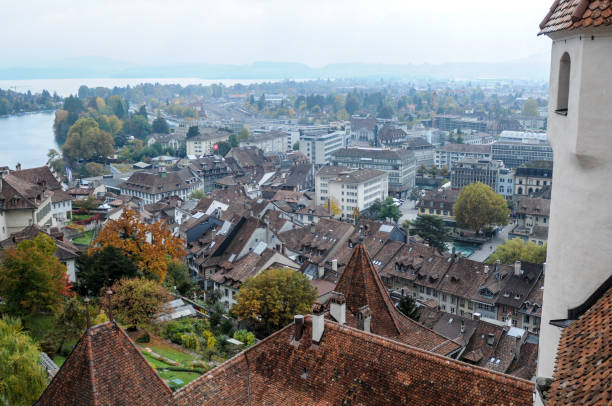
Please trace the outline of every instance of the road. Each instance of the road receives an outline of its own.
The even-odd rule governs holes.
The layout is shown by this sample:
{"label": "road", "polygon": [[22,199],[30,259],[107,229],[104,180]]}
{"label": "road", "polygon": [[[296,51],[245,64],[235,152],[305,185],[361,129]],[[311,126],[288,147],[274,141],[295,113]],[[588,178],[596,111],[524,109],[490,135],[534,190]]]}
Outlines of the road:
{"label": "road", "polygon": [[415,207],[416,201],[408,200],[407,200],[399,207],[401,214],[402,212],[402,216],[397,223],[401,226],[404,221],[408,220],[412,220],[416,219],[417,215],[417,210]]}
{"label": "road", "polygon": [[490,241],[482,245],[475,251],[469,257],[469,259],[481,262],[485,261],[491,253],[495,252],[495,251],[499,245],[503,245],[506,241],[508,237],[508,233],[511,231],[515,224],[511,223],[502,228]]}

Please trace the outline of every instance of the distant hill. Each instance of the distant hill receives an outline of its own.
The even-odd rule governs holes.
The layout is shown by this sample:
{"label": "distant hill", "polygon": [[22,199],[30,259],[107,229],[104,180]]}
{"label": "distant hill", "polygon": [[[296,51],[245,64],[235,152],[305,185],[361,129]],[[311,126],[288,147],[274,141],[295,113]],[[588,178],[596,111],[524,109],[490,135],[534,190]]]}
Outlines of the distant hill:
{"label": "distant hill", "polygon": [[393,78],[398,79],[409,78],[462,79],[506,79],[529,80],[548,80],[549,60],[544,54],[514,61],[483,63],[407,64],[403,65],[393,64],[373,64],[353,63],[331,64],[316,69],[300,63],[274,62],[257,62],[247,65],[199,64],[181,64],[162,66],[151,66],[139,65],[98,57],[75,58],[42,66],[32,66],[0,68],[0,80],[39,79],[82,78],[167,78],[190,77],[205,79],[290,79],[365,78]]}

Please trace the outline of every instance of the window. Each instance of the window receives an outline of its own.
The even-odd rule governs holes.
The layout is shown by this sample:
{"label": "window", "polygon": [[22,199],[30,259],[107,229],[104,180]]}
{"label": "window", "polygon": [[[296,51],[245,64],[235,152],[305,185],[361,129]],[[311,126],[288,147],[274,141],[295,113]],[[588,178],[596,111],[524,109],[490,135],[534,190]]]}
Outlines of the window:
{"label": "window", "polygon": [[473,304],[472,302],[468,302],[468,309],[472,310],[473,308]]}
{"label": "window", "polygon": [[428,295],[431,295],[431,288],[428,287],[426,290]]}
{"label": "window", "polygon": [[561,115],[566,116],[568,111],[568,104],[569,94],[570,80],[571,60],[569,55],[566,51],[561,58],[559,68],[559,76],[557,94],[557,103],[555,113]]}
{"label": "window", "polygon": [[423,286],[419,286],[419,291],[420,293],[424,293],[424,287]]}

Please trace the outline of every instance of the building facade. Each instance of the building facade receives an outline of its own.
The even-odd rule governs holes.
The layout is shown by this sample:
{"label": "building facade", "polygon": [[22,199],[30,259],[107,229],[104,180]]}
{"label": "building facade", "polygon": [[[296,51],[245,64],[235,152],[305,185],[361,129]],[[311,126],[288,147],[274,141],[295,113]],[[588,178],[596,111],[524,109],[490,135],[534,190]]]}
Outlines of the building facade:
{"label": "building facade", "polygon": [[205,129],[201,134],[187,139],[186,142],[186,149],[187,155],[198,156],[196,157],[215,154],[215,145],[228,140],[230,133],[226,131],[214,129]]}
{"label": "building facade", "polygon": [[286,152],[290,136],[287,132],[275,131],[273,132],[266,133],[256,136],[251,136],[248,140],[240,142],[240,147],[249,147],[251,146],[256,147],[264,151],[264,153]]}
{"label": "building facade", "polygon": [[136,172],[131,175],[129,179],[124,182],[119,186],[122,195],[133,196],[140,198],[146,204],[156,203],[166,197],[177,196],[184,200],[189,198],[190,193],[198,190],[202,190],[203,186],[201,181],[188,167],[180,170],[167,172],[161,171],[156,173],[152,172]]}
{"label": "building facade", "polygon": [[300,135],[300,150],[310,161],[316,167],[326,165],[330,163],[333,152],[344,147],[346,142],[346,133],[343,131],[338,131],[330,132],[317,130],[309,131],[303,130]]}
{"label": "building facade", "polygon": [[553,151],[551,146],[547,144],[535,143],[503,142],[498,141],[492,144],[492,159],[503,161],[505,166],[509,168],[516,168],[530,161],[537,160],[545,160],[552,161],[553,157]]}
{"label": "building facade", "polygon": [[321,168],[317,174],[315,179],[316,191],[315,193],[318,205],[323,205],[329,200],[338,204],[341,211],[341,217],[352,217],[356,209],[360,212],[368,209],[376,200],[384,201],[388,194],[388,176],[386,172],[374,169],[352,169],[347,167],[327,166]]}
{"label": "building facade", "polygon": [[500,171],[503,167],[503,162],[487,159],[479,159],[465,158],[451,165],[451,187],[457,191],[470,184],[479,182],[489,185],[493,191],[498,191],[498,184],[500,176]]}
{"label": "building facade", "polygon": [[388,172],[389,193],[395,196],[404,197],[408,195],[415,186],[416,174],[416,159],[414,153],[405,149],[356,148],[348,148],[335,151],[332,155],[331,161],[332,165],[345,166],[352,168],[374,169]]}
{"label": "building facade", "polygon": [[514,194],[517,196],[526,196],[539,191],[544,187],[548,186],[552,186],[553,164],[553,161],[531,161],[515,169],[515,183]]}
{"label": "building facade", "polygon": [[447,168],[451,168],[453,163],[457,162],[464,158],[481,159],[492,159],[491,149],[491,145],[480,145],[458,144],[448,143],[436,149],[435,158],[435,165],[439,168],[446,166]]}
{"label": "building facade", "polygon": [[419,167],[422,165],[426,167],[433,167],[435,160],[435,147],[431,144],[424,138],[420,137],[408,137],[402,146],[403,148],[413,152],[416,160],[416,166]]}

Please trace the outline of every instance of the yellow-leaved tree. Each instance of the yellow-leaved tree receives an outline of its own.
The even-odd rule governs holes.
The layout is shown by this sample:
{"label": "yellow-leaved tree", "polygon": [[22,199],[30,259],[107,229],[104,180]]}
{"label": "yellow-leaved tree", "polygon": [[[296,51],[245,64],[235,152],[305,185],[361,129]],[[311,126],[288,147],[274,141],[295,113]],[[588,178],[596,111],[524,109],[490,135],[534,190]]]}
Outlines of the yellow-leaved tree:
{"label": "yellow-leaved tree", "polygon": [[301,314],[307,314],[311,312],[311,308],[316,298],[316,290],[310,283],[307,277],[301,273],[287,268],[271,268],[254,277],[248,278],[240,288],[237,297],[237,304],[232,307],[232,313],[242,319],[247,319],[268,335],[286,325],[293,320],[294,315]]}
{"label": "yellow-leaved tree", "polygon": [[485,183],[477,182],[464,187],[459,193],[453,209],[457,225],[469,228],[477,234],[485,225],[507,225],[509,218],[509,210],[506,201],[503,196],[496,193]]}
{"label": "yellow-leaved tree", "polygon": [[126,209],[118,220],[110,220],[100,232],[94,241],[89,251],[91,255],[109,246],[122,250],[125,255],[130,258],[143,274],[159,281],[163,281],[167,272],[168,259],[173,259],[177,260],[183,258],[185,253],[182,241],[172,233],[163,221],[147,224],[140,221],[138,213],[132,209]]}

